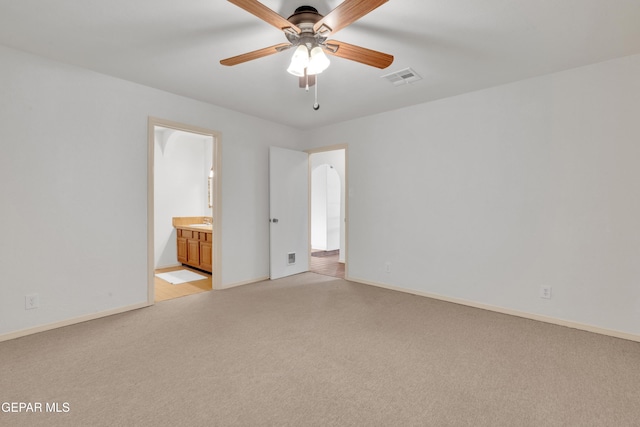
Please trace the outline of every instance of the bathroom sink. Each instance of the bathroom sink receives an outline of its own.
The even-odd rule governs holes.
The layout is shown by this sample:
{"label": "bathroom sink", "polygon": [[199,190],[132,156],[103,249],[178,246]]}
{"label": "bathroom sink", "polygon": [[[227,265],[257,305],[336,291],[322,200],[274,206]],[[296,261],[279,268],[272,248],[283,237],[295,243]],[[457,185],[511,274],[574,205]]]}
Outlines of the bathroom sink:
{"label": "bathroom sink", "polygon": [[190,224],[187,226],[192,227],[211,227],[211,224],[208,224],[200,223],[198,224]]}

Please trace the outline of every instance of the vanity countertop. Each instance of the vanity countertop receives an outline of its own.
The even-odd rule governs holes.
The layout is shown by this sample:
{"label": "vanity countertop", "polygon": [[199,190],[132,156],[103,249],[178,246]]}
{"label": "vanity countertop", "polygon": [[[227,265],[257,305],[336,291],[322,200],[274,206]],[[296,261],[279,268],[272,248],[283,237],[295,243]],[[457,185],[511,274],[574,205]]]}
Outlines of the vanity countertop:
{"label": "vanity countertop", "polygon": [[187,225],[179,225],[173,226],[176,228],[185,229],[193,231],[203,231],[212,232],[212,225],[210,224],[191,224]]}
{"label": "vanity countertop", "polygon": [[173,217],[172,224],[174,228],[178,228],[185,229],[193,231],[201,231],[212,232],[212,217]]}

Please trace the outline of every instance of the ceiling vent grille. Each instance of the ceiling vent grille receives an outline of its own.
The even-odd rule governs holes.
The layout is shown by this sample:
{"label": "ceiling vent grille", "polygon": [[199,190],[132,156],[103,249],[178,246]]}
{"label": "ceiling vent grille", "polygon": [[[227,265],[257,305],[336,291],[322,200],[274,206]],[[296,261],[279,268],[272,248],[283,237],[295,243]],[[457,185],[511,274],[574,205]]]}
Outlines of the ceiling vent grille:
{"label": "ceiling vent grille", "polygon": [[382,76],[381,77],[386,79],[391,82],[395,86],[401,85],[415,82],[422,79],[413,69],[409,68],[405,68],[405,69]]}

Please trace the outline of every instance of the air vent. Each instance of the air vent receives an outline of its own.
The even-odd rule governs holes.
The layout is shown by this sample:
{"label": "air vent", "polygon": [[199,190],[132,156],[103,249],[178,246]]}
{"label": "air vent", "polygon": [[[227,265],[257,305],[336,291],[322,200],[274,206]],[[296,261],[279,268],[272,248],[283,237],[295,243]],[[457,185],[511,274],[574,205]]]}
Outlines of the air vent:
{"label": "air vent", "polygon": [[296,253],[288,253],[288,265],[292,265],[295,264],[296,260]]}
{"label": "air vent", "polygon": [[414,82],[422,79],[415,71],[410,68],[408,68],[395,72],[382,76],[382,78],[386,79],[396,86]]}

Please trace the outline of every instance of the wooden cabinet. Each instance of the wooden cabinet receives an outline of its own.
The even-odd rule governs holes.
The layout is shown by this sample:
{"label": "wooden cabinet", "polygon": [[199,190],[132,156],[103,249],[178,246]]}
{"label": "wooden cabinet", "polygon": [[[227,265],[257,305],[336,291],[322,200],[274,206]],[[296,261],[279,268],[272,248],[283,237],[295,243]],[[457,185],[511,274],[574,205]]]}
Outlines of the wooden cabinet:
{"label": "wooden cabinet", "polygon": [[212,270],[212,242],[204,242],[200,241],[200,265],[203,270],[211,272]]}
{"label": "wooden cabinet", "polygon": [[199,240],[189,239],[187,241],[187,264],[191,265],[198,268],[200,267],[200,259]]}
{"label": "wooden cabinet", "polygon": [[187,239],[183,237],[180,236],[180,230],[178,230],[177,233],[178,234],[177,241],[177,258],[178,262],[183,263],[187,263],[188,261],[188,257],[187,252],[188,254],[187,245]]}
{"label": "wooden cabinet", "polygon": [[177,256],[178,262],[206,271],[212,272],[212,231],[196,231],[188,228],[176,227],[177,233]]}

